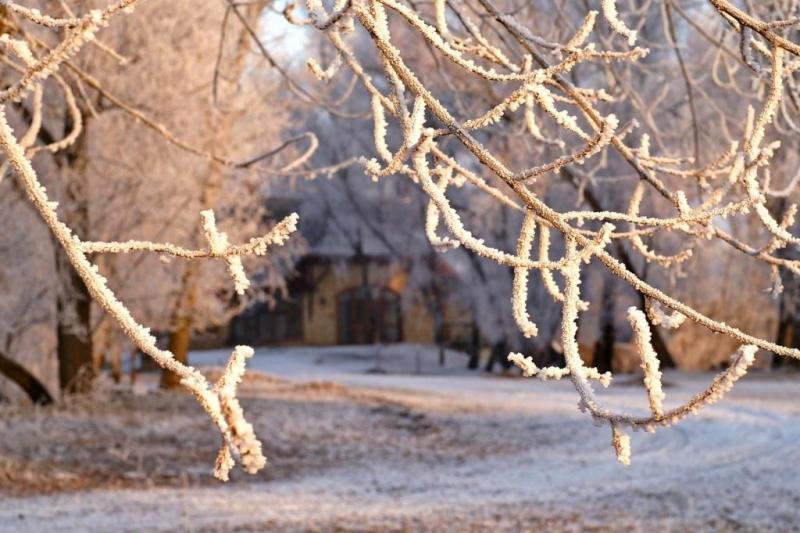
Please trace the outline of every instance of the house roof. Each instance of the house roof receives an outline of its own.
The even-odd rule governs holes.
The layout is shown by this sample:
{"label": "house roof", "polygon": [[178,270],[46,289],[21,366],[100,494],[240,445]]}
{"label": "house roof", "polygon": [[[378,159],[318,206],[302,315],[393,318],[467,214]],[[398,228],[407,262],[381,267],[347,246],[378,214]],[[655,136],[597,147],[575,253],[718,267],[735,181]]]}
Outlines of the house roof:
{"label": "house roof", "polygon": [[301,231],[309,246],[308,255],[327,258],[344,259],[357,256],[382,258],[392,255],[391,250],[384,241],[362,223],[349,217],[349,221],[340,218],[333,220],[311,219],[301,225]]}

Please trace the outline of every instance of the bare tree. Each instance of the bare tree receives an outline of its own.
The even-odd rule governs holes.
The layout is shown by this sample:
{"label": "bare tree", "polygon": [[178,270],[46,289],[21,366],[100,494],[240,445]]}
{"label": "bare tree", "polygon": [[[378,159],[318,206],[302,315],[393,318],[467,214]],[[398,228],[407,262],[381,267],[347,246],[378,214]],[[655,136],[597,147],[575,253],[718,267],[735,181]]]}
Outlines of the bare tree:
{"label": "bare tree", "polygon": [[[149,252],[188,260],[215,259],[222,263],[231,277],[235,294],[244,295],[252,283],[244,271],[242,258],[246,256],[264,256],[269,248],[285,243],[296,227],[297,217],[293,213],[261,236],[241,245],[232,244],[227,234],[218,228],[214,210],[201,210],[200,224],[207,248],[191,248],[164,242],[141,240],[94,240],[76,235],[59,217],[57,203],[51,200],[30,160],[38,153],[57,153],[72,146],[82,133],[83,116],[76,103],[75,88],[54,71],[64,64],[83,82],[87,83],[122,110],[183,151],[232,168],[246,166],[214,152],[219,146],[206,150],[177,137],[165,127],[107,91],[92,77],[74,63],[73,57],[85,44],[92,43],[115,56],[119,54],[95,39],[97,32],[114,18],[132,11],[135,0],[123,0],[76,17],[63,5],[66,17],[56,18],[33,9],[13,4],[5,5],[6,26],[14,31],[4,34],[2,43],[6,49],[5,62],[19,74],[0,95],[4,106],[31,98],[30,121],[24,134],[17,135],[3,112],[0,116],[0,145],[6,158],[3,170],[14,169],[17,184],[48,228],[77,276],[92,298],[121,328],[136,346],[167,370],[179,376],[181,384],[195,395],[218,428],[223,439],[215,470],[217,477],[226,479],[237,455],[248,472],[255,473],[266,464],[261,447],[236,398],[236,387],[244,371],[244,360],[253,354],[253,350],[245,346],[235,347],[225,373],[213,387],[202,374],[157,346],[155,338],[119,300],[90,258],[102,254],[122,254],[134,252]],[[53,82],[67,104],[72,117],[72,129],[44,144],[38,134],[42,127],[44,115],[52,110],[44,104],[45,85]],[[44,30],[54,42],[49,45],[37,36]]]}
{"label": "bare tree", "polygon": [[[514,353],[509,357],[528,374],[550,379],[569,375],[581,398],[581,409],[612,428],[614,446],[623,464],[631,459],[625,427],[649,429],[672,424],[721,396],[751,366],[758,348],[797,359],[799,351],[772,343],[709,316],[650,283],[606,249],[615,242],[625,242],[641,257],[665,269],[680,268],[707,239],[717,240],[772,268],[797,272],[798,263],[776,256],[775,251],[800,242],[788,229],[794,222],[794,209],[777,221],[765,206],[771,191],[768,170],[780,143],[765,140],[776,116],[790,124],[795,110],[783,104],[785,91],[793,85],[797,45],[784,36],[797,21],[788,15],[769,23],[726,2],[710,1],[712,9],[698,8],[694,14],[712,21],[715,9],[728,29],[724,39],[740,39],[741,60],[754,70],[764,89],[758,113],[751,107],[742,121],[721,110],[721,135],[711,137],[719,147],[703,162],[695,96],[698,87],[687,70],[677,38],[671,5],[659,13],[668,31],[655,31],[649,24],[650,2],[626,18],[613,0],[600,1],[600,11],[588,11],[568,35],[566,23],[537,35],[533,30],[549,22],[524,24],[539,6],[534,2],[509,14],[510,6],[498,6],[490,0],[471,2],[436,1],[430,10],[393,0],[362,2],[338,1],[328,8],[318,1],[307,2],[304,16],[289,7],[288,20],[324,31],[339,56],[330,66],[346,65],[371,96],[377,158],[360,160],[366,172],[377,180],[396,174],[407,175],[421,186],[432,203],[428,227],[436,228],[441,216],[449,236],[431,235],[438,245],[463,246],[496,263],[514,269],[512,308],[519,328],[526,338],[539,334],[527,308],[529,271],[540,271],[554,301],[562,302],[561,339],[567,366],[538,368],[529,357]],[[590,304],[580,298],[581,270],[594,260],[641,295],[653,325],[678,326],[686,317],[715,334],[722,334],[741,344],[729,367],[702,394],[670,412],[662,410],[659,363],[651,344],[652,330],[642,310],[632,307],[628,313],[634,340],[639,348],[652,414],[643,418],[602,408],[589,381],[595,379],[608,386],[610,375],[585,366],[578,352],[576,319]],[[645,102],[637,82],[648,84],[658,65],[646,48],[634,47],[638,39],[666,39],[683,71],[694,156],[679,156],[666,150],[683,144],[673,142],[653,103]],[[474,234],[462,213],[449,202],[448,191],[468,183],[525,215],[515,253],[504,251],[502,239],[491,245]],[[627,205],[594,205],[594,209],[559,211],[536,194],[543,180],[564,170],[628,195]],[[767,245],[750,245],[728,232],[723,220],[747,216],[770,241]],[[452,92],[451,68],[475,79],[491,99],[473,98],[474,106]],[[363,68],[359,53],[348,47],[348,37],[367,34],[382,65],[380,76]],[[562,258],[550,259],[547,245],[541,247],[539,259],[530,259],[535,232],[560,234],[567,246]],[[408,28],[425,41],[431,53],[448,66],[431,75],[424,56],[407,53]],[[684,247],[669,255],[651,249],[644,239],[656,235],[667,243],[672,237]],[[635,113],[637,122],[603,110],[616,100],[628,103],[625,114]],[[392,151],[387,142],[387,125],[391,119],[403,138]],[[325,81],[332,73],[312,61],[311,69]],[[613,39],[594,29],[602,19],[612,29]],[[528,135],[539,142],[539,149],[524,150],[522,142]],[[652,215],[641,215],[646,196],[654,203]],[[635,144],[630,143],[638,124],[648,125]],[[549,156],[548,147],[566,148],[562,155]],[[557,287],[551,273],[560,273],[564,287]],[[606,79],[616,93],[596,87]],[[643,63],[641,70],[615,67]],[[685,121],[684,113],[674,113],[673,121]],[[628,49],[615,48],[621,35]],[[722,57],[727,49],[721,46],[714,59]],[[630,169],[618,177],[607,173]],[[530,164],[532,155],[545,161]],[[463,87],[462,94],[478,94]]]}
{"label": "bare tree", "polygon": [[[769,2],[745,9],[723,0],[712,0],[684,14],[676,3],[647,2],[626,14],[614,0],[599,0],[596,11],[568,2],[530,2],[521,7],[489,0],[438,0],[422,6],[397,0],[308,0],[303,11],[291,3],[285,11],[287,21],[319,31],[330,43],[329,64],[310,58],[309,69],[324,83],[345,68],[360,87],[360,107],[372,119],[374,148],[356,161],[373,181],[408,177],[427,198],[425,233],[435,248],[465,248],[495,269],[508,273],[511,315],[521,337],[531,339],[540,334],[529,305],[531,273],[537,273],[550,300],[561,308],[559,335],[566,365],[539,367],[530,356],[515,352],[507,357],[527,375],[547,379],[570,378],[578,394],[580,409],[611,429],[613,446],[621,463],[630,463],[629,429],[654,430],[677,422],[722,397],[751,367],[758,349],[797,359],[800,351],[770,341],[711,315],[712,306],[698,305],[669,279],[688,275],[686,265],[693,264],[702,278],[722,268],[712,255],[725,247],[779,279],[781,271],[800,273],[798,261],[778,252],[800,244],[794,233],[795,203],[776,218],[767,201],[797,184],[772,182],[781,141],[794,142],[798,104],[795,75],[800,47],[792,38],[797,24],[794,2]],[[250,472],[265,465],[261,448],[233,395],[250,348],[236,347],[221,382],[211,388],[203,376],[162,349],[113,294],[86,255],[138,251],[158,252],[189,259],[209,257],[223,261],[239,294],[248,286],[240,257],[264,253],[268,245],[284,243],[296,220],[291,216],[266,235],[237,247],[217,228],[213,210],[202,210],[207,249],[146,241],[91,241],[77,237],[60,221],[30,162],[36,150],[28,134],[16,135],[6,120],[0,122],[0,144],[23,189],[92,296],[146,354],[181,377],[181,383],[194,393],[224,435],[216,472],[226,479],[235,451]],[[603,407],[591,382],[609,386],[612,374],[585,365],[578,350],[578,318],[594,303],[580,288],[589,264],[596,265],[640,296],[640,305],[628,308],[629,331],[640,356],[651,415],[639,416]],[[31,99],[29,130],[38,131],[43,83],[56,80],[55,67],[63,65],[105,25],[137,2],[124,0],[82,16],[50,16],[13,3],[5,4],[10,30],[3,39],[8,63],[21,73],[0,95],[2,104]],[[666,411],[653,327],[679,329],[686,320],[739,346],[726,368],[703,392],[676,408]],[[261,56],[278,72],[294,98],[336,114],[343,99],[316,92],[280,66],[243,13],[244,6],[229,0],[226,13],[236,16]],[[268,172],[312,176],[331,173],[354,162],[350,158],[325,169],[306,168],[314,149],[310,149],[295,162]],[[143,121],[173,145],[227,166],[232,160],[181,140],[150,120]],[[680,42],[692,22],[698,25],[686,44],[711,40],[714,45],[688,59]],[[546,194],[567,176],[576,208]],[[710,91],[696,79],[701,65],[711,63]],[[679,67],[679,83],[664,84],[667,64]],[[470,191],[467,207],[453,201],[460,189]],[[644,262],[658,266],[658,276],[643,268]],[[49,31],[50,46],[36,36]],[[60,85],[66,101],[73,89]],[[142,113],[130,108],[125,111],[142,120]],[[366,55],[377,68],[365,68]]]}

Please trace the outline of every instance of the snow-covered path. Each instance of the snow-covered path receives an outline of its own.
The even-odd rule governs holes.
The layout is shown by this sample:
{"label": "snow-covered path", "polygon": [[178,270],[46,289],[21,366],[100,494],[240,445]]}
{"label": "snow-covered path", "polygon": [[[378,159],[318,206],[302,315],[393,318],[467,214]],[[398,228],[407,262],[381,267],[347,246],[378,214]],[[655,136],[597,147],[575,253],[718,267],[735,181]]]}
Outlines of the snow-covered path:
{"label": "snow-covered path", "polygon": [[[388,450],[361,456],[356,453],[285,479],[207,487],[100,490],[1,500],[0,531],[244,529],[248,530],[327,529],[530,530],[800,530],[800,405],[796,380],[787,377],[752,374],[739,384],[728,399],[680,425],[654,434],[633,434],[633,465],[627,469],[617,465],[607,428],[596,428],[575,408],[576,398],[568,383],[543,384],[537,381],[494,377],[460,371],[455,360],[452,373],[420,376],[364,373],[375,361],[355,350],[346,358],[339,352],[320,357],[319,350],[261,351],[250,367],[294,380],[325,380],[341,383],[358,391],[381,391],[408,411],[379,406],[381,418],[364,418],[360,429],[357,412],[329,420],[308,409],[309,418],[296,423],[330,425],[332,433],[340,426],[352,445]],[[602,395],[613,407],[646,408],[645,391],[628,376]],[[713,375],[666,375],[668,405],[699,391]],[[434,454],[416,454],[412,448],[398,453],[393,440],[428,430]],[[214,365],[223,354],[205,352],[192,359],[198,365]],[[456,454],[447,451],[460,447],[475,451]]]}

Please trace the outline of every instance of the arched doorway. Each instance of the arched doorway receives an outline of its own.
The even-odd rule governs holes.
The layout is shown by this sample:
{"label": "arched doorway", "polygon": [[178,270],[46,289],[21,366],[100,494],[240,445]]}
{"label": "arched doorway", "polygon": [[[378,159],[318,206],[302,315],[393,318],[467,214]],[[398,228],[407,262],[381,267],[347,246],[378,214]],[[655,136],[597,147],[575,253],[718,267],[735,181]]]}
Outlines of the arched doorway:
{"label": "arched doorway", "polygon": [[400,299],[399,295],[387,288],[371,285],[364,285],[345,290],[339,294],[337,304],[338,338],[339,344],[367,344],[380,342],[385,343],[393,343],[402,341],[401,328]]}

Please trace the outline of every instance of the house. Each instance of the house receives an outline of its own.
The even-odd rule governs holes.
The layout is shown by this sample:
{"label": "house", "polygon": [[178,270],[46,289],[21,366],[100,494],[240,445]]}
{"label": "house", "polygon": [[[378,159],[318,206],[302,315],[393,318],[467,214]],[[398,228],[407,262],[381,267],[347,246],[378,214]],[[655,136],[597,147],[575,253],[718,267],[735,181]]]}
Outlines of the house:
{"label": "house", "polygon": [[[295,273],[288,281],[288,295],[271,302],[256,303],[234,318],[229,329],[229,342],[256,345],[341,345],[403,342],[445,345],[469,351],[475,339],[472,316],[448,291],[456,275],[444,262],[438,261],[434,277],[435,291],[423,291],[411,280],[414,258],[398,256],[396,249],[405,249],[401,243],[392,250],[387,238],[369,230],[354,217],[340,215],[335,217],[301,218],[300,232],[307,243],[307,252],[295,266]],[[295,209],[291,199],[273,199],[268,208],[276,218]]]}

